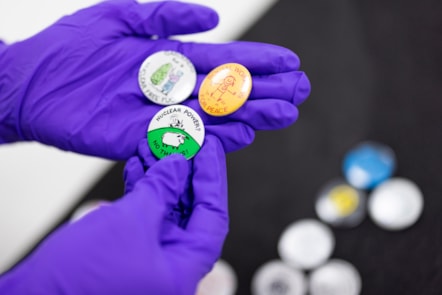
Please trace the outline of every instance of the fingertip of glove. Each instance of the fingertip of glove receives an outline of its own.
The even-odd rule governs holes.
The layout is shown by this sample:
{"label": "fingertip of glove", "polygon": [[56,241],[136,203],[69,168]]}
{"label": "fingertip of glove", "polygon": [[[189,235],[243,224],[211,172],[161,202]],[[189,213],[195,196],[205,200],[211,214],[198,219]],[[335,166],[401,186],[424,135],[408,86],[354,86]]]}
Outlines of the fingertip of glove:
{"label": "fingertip of glove", "polygon": [[301,104],[307,99],[311,92],[311,85],[309,80],[307,76],[303,71],[297,83],[294,98],[294,104],[297,106]]}
{"label": "fingertip of glove", "polygon": [[244,140],[247,145],[249,145],[254,142],[255,136],[255,131],[250,126],[246,125],[244,127],[244,136],[245,140]]}
{"label": "fingertip of glove", "polygon": [[[212,29],[217,26],[219,22],[219,18],[218,14],[215,10],[210,7],[204,5],[192,3],[185,3],[177,1],[167,1],[163,3],[163,10],[168,12],[173,11],[176,17],[182,16],[181,19],[176,19],[177,24],[184,25],[190,29],[188,32],[181,32],[184,33],[199,32]],[[190,20],[192,21],[187,21],[186,19]]]}
{"label": "fingertip of glove", "polygon": [[284,112],[284,118],[281,118],[281,128],[285,128],[295,123],[298,118],[299,114],[298,108],[296,106],[292,105],[285,107]]}
{"label": "fingertip of glove", "polygon": [[279,57],[279,59],[275,59],[280,68],[280,72],[285,72],[294,70],[298,70],[300,67],[300,60],[297,54],[295,53],[291,50],[287,48],[275,45],[274,44],[275,51],[274,55]]}
{"label": "fingertip of glove", "polygon": [[168,156],[159,161],[163,161],[164,165],[168,165],[172,167],[169,167],[174,171],[178,171],[181,173],[185,173],[189,168],[189,161],[181,154],[172,154]]}
{"label": "fingertip of glove", "polygon": [[204,26],[202,29],[208,30],[213,28],[217,26],[219,22],[219,16],[217,12],[213,9],[209,7],[201,5],[196,5],[200,7],[198,13],[200,18],[201,18],[205,17],[205,21],[204,21],[200,23]]}

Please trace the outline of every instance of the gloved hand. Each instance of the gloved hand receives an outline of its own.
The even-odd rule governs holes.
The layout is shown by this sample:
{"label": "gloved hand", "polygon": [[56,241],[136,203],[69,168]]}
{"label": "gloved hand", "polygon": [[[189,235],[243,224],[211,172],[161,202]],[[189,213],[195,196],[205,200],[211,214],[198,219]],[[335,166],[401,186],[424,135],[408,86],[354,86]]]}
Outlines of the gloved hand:
{"label": "gloved hand", "polygon": [[[174,1],[156,2],[140,4],[132,0],[109,0],[63,18],[45,30],[31,38],[8,46],[0,56],[0,143],[27,140],[37,141],[66,150],[113,159],[127,159],[135,154],[138,141],[145,136],[147,127],[152,116],[163,107],[155,105],[145,98],[138,86],[138,71],[144,59],[155,52],[163,50],[174,50],[182,53],[194,63],[198,76],[198,82],[192,97],[184,103],[195,109],[202,116],[208,134],[213,134],[219,137],[226,152],[237,150],[251,143],[254,138],[254,131],[283,128],[293,123],[298,117],[297,107],[310,93],[310,84],[304,73],[299,71],[299,58],[288,49],[268,44],[241,42],[218,44],[185,43],[167,39],[169,36],[199,32],[211,29],[217,25],[218,19],[216,12],[206,7]],[[238,62],[247,67],[253,75],[253,89],[248,102],[237,113],[221,118],[210,117],[203,112],[197,103],[197,92],[204,76],[216,66],[229,62]]]}
{"label": "gloved hand", "polygon": [[[108,206],[103,206],[74,223],[64,225],[47,238],[27,259],[0,278],[0,294],[18,295],[49,294],[97,295],[128,294],[194,295],[197,283],[208,272],[219,257],[228,228],[227,195],[225,157],[221,144],[216,137],[208,136],[200,152],[190,162],[180,155],[172,155],[157,162],[148,171],[129,191],[124,197]],[[177,224],[177,220],[170,215],[176,208],[179,195],[192,192],[194,198],[192,211],[186,224]],[[139,160],[131,159],[127,166],[126,173],[127,181],[135,180],[131,173],[138,174],[138,170],[142,165]],[[190,188],[186,189],[190,178]]]}

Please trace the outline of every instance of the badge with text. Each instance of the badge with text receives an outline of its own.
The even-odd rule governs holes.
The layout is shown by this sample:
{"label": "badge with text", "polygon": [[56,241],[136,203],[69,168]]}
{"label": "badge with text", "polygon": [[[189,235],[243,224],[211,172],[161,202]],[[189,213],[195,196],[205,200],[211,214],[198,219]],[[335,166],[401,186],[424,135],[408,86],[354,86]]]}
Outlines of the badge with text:
{"label": "badge with text", "polygon": [[188,159],[192,158],[200,149],[203,143],[205,134],[205,129],[202,121],[199,115],[192,109],[183,105],[173,105],[164,108],[154,115],[149,125],[147,133],[148,144],[153,154],[160,159],[171,154],[179,153]]}
{"label": "badge with text", "polygon": [[146,97],[154,103],[162,105],[171,105],[180,103],[190,96],[196,84],[196,72],[194,66],[188,58],[178,52],[172,51],[160,51],[153,54],[146,59],[141,66],[138,78],[139,86]]}
{"label": "badge with text", "polygon": [[202,109],[211,116],[223,116],[228,115],[236,111],[245,103],[249,96],[252,88],[252,78],[250,72],[242,65],[235,63],[228,63],[217,67],[208,74],[202,83],[199,92],[199,102]]}

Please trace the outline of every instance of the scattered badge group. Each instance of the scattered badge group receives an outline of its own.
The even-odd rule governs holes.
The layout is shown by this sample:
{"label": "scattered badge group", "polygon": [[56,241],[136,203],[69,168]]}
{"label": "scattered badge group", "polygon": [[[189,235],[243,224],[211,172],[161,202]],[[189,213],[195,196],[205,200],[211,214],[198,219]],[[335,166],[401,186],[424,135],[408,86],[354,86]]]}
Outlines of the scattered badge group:
{"label": "scattered badge group", "polygon": [[[180,104],[191,96],[197,81],[197,76],[195,68],[190,60],[179,52],[171,51],[160,51],[149,56],[142,64],[139,71],[138,80],[140,88],[145,96],[153,103],[166,106],[154,115],[148,127],[147,134],[148,144],[153,154],[160,159],[170,154],[179,153],[189,159],[196,155],[204,142],[205,131],[203,122],[197,111],[189,107]],[[198,98],[201,109],[206,113],[212,116],[226,116],[236,111],[245,103],[249,96],[252,88],[252,78],[250,72],[242,65],[235,63],[228,63],[219,66],[210,72],[203,81],[199,90]]]}
{"label": "scattered badge group", "polygon": [[316,295],[359,295],[362,291],[362,279],[356,268],[349,262],[341,259],[331,258],[335,245],[335,238],[330,227],[349,228],[359,225],[368,214],[376,225],[384,229],[396,231],[408,228],[418,220],[423,210],[423,197],[422,193],[416,184],[410,180],[402,177],[393,177],[396,166],[396,158],[392,149],[383,144],[375,142],[363,142],[348,151],[342,162],[343,177],[338,177],[326,183],[319,191],[316,199],[315,208],[319,220],[313,219],[305,219],[296,221],[288,225],[281,234],[277,248],[280,259],[271,261],[262,265],[255,273],[251,283],[252,295],[303,295],[307,294]]}

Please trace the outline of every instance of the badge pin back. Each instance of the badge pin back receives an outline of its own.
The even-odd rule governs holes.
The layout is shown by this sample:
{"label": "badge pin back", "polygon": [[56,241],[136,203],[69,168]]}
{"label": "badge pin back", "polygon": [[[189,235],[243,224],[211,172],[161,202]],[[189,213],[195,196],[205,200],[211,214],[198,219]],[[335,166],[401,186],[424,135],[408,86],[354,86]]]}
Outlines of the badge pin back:
{"label": "badge pin back", "polygon": [[235,63],[229,63],[218,66],[210,72],[203,81],[199,90],[199,103],[202,109],[208,114],[214,116],[225,116],[231,114],[239,109],[247,100],[250,94],[252,87],[252,78],[250,72],[243,65]]}
{"label": "badge pin back", "polygon": [[192,109],[183,105],[173,105],[165,107],[154,115],[148,127],[147,138],[150,149],[155,156],[160,159],[171,154],[178,153],[189,159],[196,155],[200,149],[203,143],[205,135],[205,130],[203,122],[199,115]]}
{"label": "badge pin back", "polygon": [[252,279],[251,287],[253,295],[267,295],[271,294],[280,295],[304,295],[307,291],[307,281],[303,272],[289,266],[280,260],[272,260],[259,267],[259,268],[255,273]]}
{"label": "badge pin back", "polygon": [[191,94],[196,84],[197,77],[195,68],[189,59],[180,53],[175,51],[159,51],[146,58],[142,64],[139,71],[138,80],[140,88],[145,96],[151,101],[157,104],[164,105],[171,105],[178,104],[187,99]]}
{"label": "badge pin back", "polygon": [[321,220],[333,226],[350,228],[359,225],[366,216],[366,195],[364,191],[355,188],[351,186],[343,179],[335,179],[325,184],[319,192],[315,205],[315,209],[318,216]]}
{"label": "badge pin back", "polygon": [[344,158],[342,166],[346,180],[353,186],[360,189],[371,189],[392,176],[396,166],[396,158],[392,149],[384,144],[376,142],[368,141],[359,144],[347,152]]}

